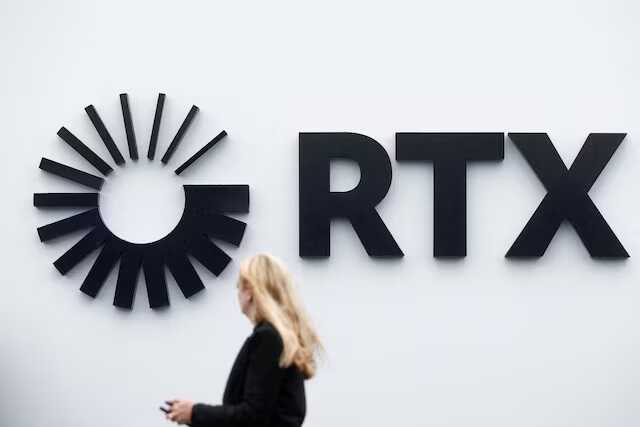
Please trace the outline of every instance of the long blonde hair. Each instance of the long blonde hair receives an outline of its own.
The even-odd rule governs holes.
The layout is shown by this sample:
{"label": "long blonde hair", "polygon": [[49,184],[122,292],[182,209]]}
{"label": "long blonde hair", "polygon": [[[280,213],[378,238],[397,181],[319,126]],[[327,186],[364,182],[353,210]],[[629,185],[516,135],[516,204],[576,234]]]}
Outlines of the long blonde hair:
{"label": "long blonde hair", "polygon": [[255,323],[265,320],[270,322],[280,334],[284,346],[279,362],[279,367],[287,367],[293,364],[301,371],[305,379],[313,377],[316,371],[316,352],[324,349],[294,288],[291,276],[282,263],[278,258],[268,253],[260,253],[242,261],[240,266],[239,277],[239,286],[244,286],[252,291],[255,307]]}

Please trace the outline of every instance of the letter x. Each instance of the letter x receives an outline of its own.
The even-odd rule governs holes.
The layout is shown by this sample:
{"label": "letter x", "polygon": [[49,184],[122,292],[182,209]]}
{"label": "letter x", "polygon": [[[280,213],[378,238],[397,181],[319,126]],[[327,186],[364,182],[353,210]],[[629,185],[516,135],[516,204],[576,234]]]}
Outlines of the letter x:
{"label": "letter x", "polygon": [[589,196],[588,192],[626,135],[622,133],[590,133],[575,160],[568,170],[546,133],[508,133],[510,138],[528,162],[548,192],[520,234],[507,253],[506,257],[542,257],[564,218],[570,222],[592,257],[628,258],[629,255]]}

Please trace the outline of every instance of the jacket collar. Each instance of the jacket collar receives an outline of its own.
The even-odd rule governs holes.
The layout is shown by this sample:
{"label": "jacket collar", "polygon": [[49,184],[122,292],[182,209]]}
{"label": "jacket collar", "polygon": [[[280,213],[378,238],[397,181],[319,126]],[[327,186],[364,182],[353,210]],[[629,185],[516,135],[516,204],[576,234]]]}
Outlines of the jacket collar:
{"label": "jacket collar", "polygon": [[260,326],[265,324],[267,322],[263,319],[256,323],[253,329],[254,331]]}

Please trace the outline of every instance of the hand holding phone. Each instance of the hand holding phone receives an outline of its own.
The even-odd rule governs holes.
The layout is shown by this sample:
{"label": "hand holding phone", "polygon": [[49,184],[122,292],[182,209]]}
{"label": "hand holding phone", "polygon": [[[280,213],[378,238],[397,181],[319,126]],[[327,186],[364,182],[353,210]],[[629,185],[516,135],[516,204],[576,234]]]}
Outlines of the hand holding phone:
{"label": "hand holding phone", "polygon": [[165,401],[165,404],[169,405],[169,408],[168,408],[161,406],[158,408],[166,414],[168,414],[171,410],[172,402],[168,401]]}

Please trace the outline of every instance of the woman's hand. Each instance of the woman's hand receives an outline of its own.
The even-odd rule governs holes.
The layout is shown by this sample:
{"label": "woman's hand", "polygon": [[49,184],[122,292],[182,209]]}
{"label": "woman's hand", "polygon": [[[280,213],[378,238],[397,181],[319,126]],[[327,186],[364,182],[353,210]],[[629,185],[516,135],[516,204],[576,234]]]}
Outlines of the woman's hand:
{"label": "woman's hand", "polygon": [[173,421],[179,424],[187,424],[191,423],[192,412],[193,402],[188,400],[177,399],[176,399],[166,401],[170,405],[170,409],[166,416],[167,420]]}

